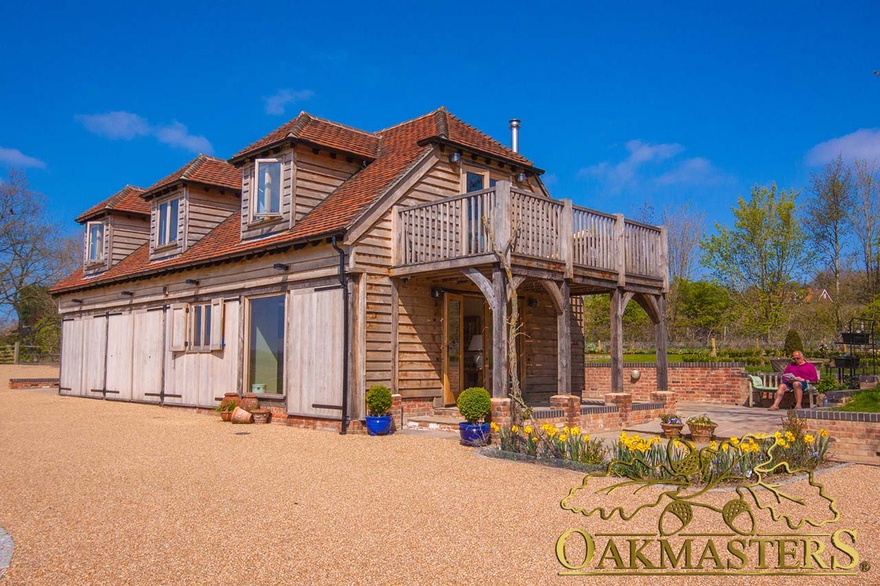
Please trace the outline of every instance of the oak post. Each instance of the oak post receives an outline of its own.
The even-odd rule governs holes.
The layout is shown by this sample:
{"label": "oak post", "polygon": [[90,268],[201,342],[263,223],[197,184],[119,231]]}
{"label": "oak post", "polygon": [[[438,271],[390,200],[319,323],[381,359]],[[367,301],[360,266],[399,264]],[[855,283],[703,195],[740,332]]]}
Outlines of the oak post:
{"label": "oak post", "polygon": [[610,324],[611,328],[610,337],[611,377],[611,389],[613,393],[619,393],[623,392],[623,350],[622,327],[622,315],[623,311],[621,307],[622,302],[623,292],[619,287],[610,292]]}
{"label": "oak post", "polygon": [[505,273],[500,267],[494,267],[493,272],[493,282],[495,305],[492,309],[493,327],[493,338],[492,342],[493,354],[493,380],[492,397],[497,398],[507,398],[508,388],[507,324],[507,307],[505,287]]}
{"label": "oak post", "polygon": [[565,262],[565,278],[569,279],[573,277],[573,243],[574,221],[572,200],[566,199],[563,202],[563,207],[559,227],[560,249],[560,259]]}
{"label": "oak post", "polygon": [[618,273],[618,279],[617,286],[622,288],[625,284],[626,262],[625,219],[623,214],[615,214],[615,222],[613,228],[613,246],[615,262],[615,266]]}
{"label": "oak post", "polygon": [[666,315],[666,299],[664,293],[655,297],[658,306],[659,320],[655,325],[656,364],[657,366],[657,391],[668,391],[668,345]]}
{"label": "oak post", "polygon": [[572,312],[570,294],[570,287],[568,281],[563,281],[560,288],[562,296],[562,310],[557,312],[558,363],[557,369],[558,373],[558,395],[571,395],[571,320]]}

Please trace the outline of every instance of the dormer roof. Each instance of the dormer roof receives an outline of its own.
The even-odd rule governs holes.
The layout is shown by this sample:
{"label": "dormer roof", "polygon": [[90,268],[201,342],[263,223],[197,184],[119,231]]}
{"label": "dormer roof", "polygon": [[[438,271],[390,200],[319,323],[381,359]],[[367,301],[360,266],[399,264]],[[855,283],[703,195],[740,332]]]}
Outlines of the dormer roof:
{"label": "dormer roof", "polygon": [[162,179],[145,190],[140,196],[147,201],[167,190],[171,190],[179,185],[190,183],[219,187],[239,192],[241,191],[241,173],[226,161],[200,153],[198,156],[176,171]]}
{"label": "dormer roof", "polygon": [[297,143],[315,147],[322,147],[357,156],[372,161],[378,156],[379,140],[375,134],[320,118],[303,111],[298,116],[242,150],[231,158],[230,162],[237,164],[251,156],[258,155],[260,151],[288,144]]}
{"label": "dormer roof", "polygon": [[108,212],[118,212],[132,215],[148,217],[150,214],[150,207],[141,196],[145,191],[141,188],[130,185],[126,185],[124,188],[107,199],[94,206],[76,218],[76,221],[81,224],[98,217]]}

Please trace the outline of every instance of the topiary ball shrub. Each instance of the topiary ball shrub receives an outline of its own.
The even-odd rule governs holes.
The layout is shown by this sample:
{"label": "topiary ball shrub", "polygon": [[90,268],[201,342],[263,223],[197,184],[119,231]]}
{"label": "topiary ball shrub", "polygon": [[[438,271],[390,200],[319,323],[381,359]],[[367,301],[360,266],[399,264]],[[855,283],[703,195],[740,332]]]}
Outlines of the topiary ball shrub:
{"label": "topiary ball shrub", "polygon": [[804,351],[802,339],[796,330],[790,328],[786,335],[784,343],[784,351],[786,356],[790,356],[794,351]]}
{"label": "topiary ball shrub", "polygon": [[472,387],[463,391],[459,396],[457,400],[457,406],[462,416],[467,422],[472,424],[485,419],[491,414],[491,398],[487,390],[481,387]]}
{"label": "topiary ball shrub", "polygon": [[387,414],[392,405],[392,396],[390,391],[387,387],[380,385],[375,385],[368,390],[365,398],[368,410],[371,416],[381,416]]}

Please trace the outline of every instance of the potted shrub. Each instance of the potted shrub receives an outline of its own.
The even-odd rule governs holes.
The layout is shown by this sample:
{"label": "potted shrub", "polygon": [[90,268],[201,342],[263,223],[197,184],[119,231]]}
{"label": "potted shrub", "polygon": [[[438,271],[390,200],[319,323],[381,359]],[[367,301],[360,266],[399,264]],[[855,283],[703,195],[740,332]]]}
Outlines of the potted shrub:
{"label": "potted shrub", "polygon": [[661,420],[661,426],[664,438],[671,439],[680,437],[684,424],[681,418],[678,415],[674,414],[662,414],[660,418]]}
{"label": "potted shrub", "polygon": [[368,411],[366,418],[366,425],[369,435],[385,435],[390,433],[392,424],[392,416],[388,413],[392,405],[392,396],[390,391],[387,387],[380,385],[375,385],[368,390],[365,398]]}
{"label": "potted shrub", "polygon": [[688,427],[693,441],[700,443],[708,443],[712,438],[717,424],[704,414],[700,416],[693,416],[687,420]]}
{"label": "potted shrub", "polygon": [[220,414],[222,421],[230,421],[233,412],[237,405],[235,402],[227,402],[223,401],[213,409]]}
{"label": "potted shrub", "polygon": [[487,390],[481,387],[472,387],[462,391],[457,400],[457,406],[465,422],[459,423],[461,444],[471,446],[480,446],[490,443],[490,424],[486,421],[491,413],[491,398]]}

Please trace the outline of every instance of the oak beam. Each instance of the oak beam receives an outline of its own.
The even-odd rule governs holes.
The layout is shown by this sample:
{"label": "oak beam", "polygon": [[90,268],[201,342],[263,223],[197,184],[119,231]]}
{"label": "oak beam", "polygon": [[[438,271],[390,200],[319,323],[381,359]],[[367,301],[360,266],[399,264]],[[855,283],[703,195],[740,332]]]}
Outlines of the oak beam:
{"label": "oak beam", "polygon": [[558,395],[570,395],[572,386],[571,359],[571,323],[572,311],[569,285],[567,281],[563,281],[560,287],[562,302],[561,311],[557,311],[558,365]]}
{"label": "oak beam", "polygon": [[467,268],[461,269],[461,273],[468,278],[480,289],[487,301],[490,307],[494,312],[497,308],[497,298],[493,289],[493,284],[488,278],[475,268]]}
{"label": "oak beam", "polygon": [[508,357],[507,352],[508,340],[507,307],[505,289],[505,275],[501,267],[494,267],[493,272],[493,286],[495,299],[499,301],[492,314],[493,324],[493,338],[492,342],[493,354],[493,374],[492,397],[497,398],[506,398],[508,393]]}
{"label": "oak beam", "polygon": [[666,300],[665,295],[658,295],[653,299],[658,308],[659,316],[659,320],[655,326],[655,338],[657,374],[657,391],[668,391],[668,335],[666,317]]}

